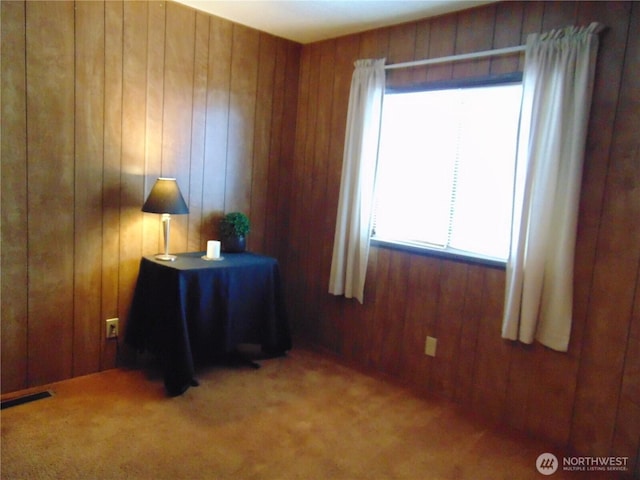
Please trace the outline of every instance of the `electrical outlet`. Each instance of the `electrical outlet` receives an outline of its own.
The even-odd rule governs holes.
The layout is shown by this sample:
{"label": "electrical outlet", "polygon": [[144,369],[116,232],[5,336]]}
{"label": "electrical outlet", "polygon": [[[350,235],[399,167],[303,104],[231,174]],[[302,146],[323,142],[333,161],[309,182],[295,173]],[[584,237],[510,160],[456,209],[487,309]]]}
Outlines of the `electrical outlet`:
{"label": "electrical outlet", "polygon": [[432,357],[435,357],[436,355],[437,339],[433,337],[428,336],[426,337],[425,346],[425,354]]}
{"label": "electrical outlet", "polygon": [[119,319],[117,318],[106,319],[106,337],[107,339],[116,338],[118,337],[118,330],[119,324],[118,326]]}

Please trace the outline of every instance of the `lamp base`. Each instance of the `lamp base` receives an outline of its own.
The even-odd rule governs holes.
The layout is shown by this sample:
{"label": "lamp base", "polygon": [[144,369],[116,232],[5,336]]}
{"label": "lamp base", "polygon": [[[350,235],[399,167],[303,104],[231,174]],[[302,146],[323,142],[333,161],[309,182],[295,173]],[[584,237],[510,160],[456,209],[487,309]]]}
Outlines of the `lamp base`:
{"label": "lamp base", "polygon": [[177,257],[176,255],[162,254],[156,254],[154,258],[158,260],[167,261],[175,261]]}

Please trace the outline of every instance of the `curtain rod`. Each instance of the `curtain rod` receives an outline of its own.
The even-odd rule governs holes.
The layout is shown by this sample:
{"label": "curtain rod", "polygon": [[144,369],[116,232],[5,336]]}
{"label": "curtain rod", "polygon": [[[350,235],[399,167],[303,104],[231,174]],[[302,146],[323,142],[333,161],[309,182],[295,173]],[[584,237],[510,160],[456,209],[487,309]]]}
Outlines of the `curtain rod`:
{"label": "curtain rod", "polygon": [[525,51],[526,47],[524,44],[519,46],[509,47],[485,51],[463,54],[427,59],[394,64],[386,65],[384,70],[391,69],[395,69],[426,65],[441,63],[451,62],[494,56],[505,55]]}

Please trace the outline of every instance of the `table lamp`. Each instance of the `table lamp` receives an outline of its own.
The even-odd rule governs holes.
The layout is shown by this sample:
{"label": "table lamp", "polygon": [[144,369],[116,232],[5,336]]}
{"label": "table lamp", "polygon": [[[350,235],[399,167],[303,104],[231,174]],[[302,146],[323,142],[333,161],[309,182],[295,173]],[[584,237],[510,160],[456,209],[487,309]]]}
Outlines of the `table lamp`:
{"label": "table lamp", "polygon": [[189,210],[185,202],[175,178],[170,178],[160,177],[156,181],[142,208],[142,212],[157,213],[162,215],[161,219],[163,224],[164,244],[164,254],[156,254],[155,258],[159,260],[174,261],[177,256],[169,254],[169,248],[170,226],[171,214],[188,214]]}

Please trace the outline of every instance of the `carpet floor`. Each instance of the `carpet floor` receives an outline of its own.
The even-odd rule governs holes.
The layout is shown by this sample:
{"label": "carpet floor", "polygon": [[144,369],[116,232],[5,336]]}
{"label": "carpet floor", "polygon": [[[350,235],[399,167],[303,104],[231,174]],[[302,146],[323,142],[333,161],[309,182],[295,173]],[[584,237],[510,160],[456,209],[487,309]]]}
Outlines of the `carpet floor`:
{"label": "carpet floor", "polygon": [[[260,361],[261,369],[212,365],[198,372],[199,387],[191,388],[181,397],[167,398],[160,376],[151,369],[116,369],[48,385],[54,396],[1,410],[1,479],[313,479],[541,479],[534,464],[539,455],[550,448],[510,430],[488,425],[444,401],[417,396],[407,389],[345,366],[331,357],[308,349],[295,349],[285,357]],[[552,478],[613,478],[586,473],[557,471]]]}

